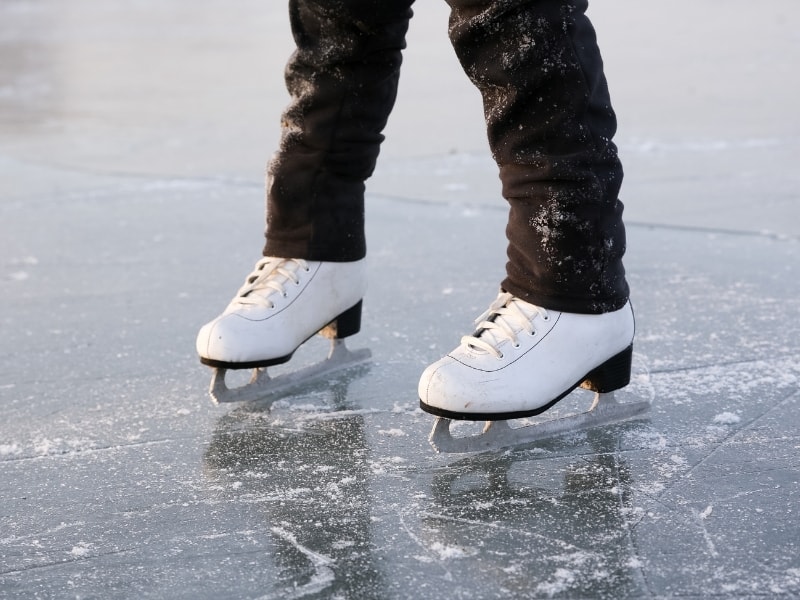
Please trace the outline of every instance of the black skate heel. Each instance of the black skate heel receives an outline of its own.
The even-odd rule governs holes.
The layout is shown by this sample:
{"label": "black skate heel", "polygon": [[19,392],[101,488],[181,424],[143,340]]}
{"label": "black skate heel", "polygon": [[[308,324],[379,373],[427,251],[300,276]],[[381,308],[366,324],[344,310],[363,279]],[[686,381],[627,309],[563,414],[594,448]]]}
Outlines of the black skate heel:
{"label": "black skate heel", "polygon": [[320,331],[320,334],[331,339],[342,339],[356,334],[360,331],[363,300],[359,300],[356,304],[343,312]]}
{"label": "black skate heel", "polygon": [[628,348],[608,360],[589,373],[579,387],[600,393],[606,393],[611,392],[626,386],[630,382],[632,365],[632,344]]}

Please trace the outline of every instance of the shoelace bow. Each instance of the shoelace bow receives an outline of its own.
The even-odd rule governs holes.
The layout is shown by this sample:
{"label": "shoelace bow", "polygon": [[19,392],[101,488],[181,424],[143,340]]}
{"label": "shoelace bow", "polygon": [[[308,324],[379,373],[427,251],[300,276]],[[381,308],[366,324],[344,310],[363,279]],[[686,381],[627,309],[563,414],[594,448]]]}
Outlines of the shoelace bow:
{"label": "shoelace bow", "polygon": [[545,321],[549,320],[549,315],[545,309],[531,304],[525,303],[515,298],[509,293],[501,293],[486,311],[476,319],[477,331],[472,335],[463,337],[461,342],[475,349],[482,350],[493,355],[498,359],[503,358],[503,354],[498,347],[503,341],[510,340],[516,349],[520,346],[518,335],[524,331],[529,335],[535,335],[535,330],[533,324],[534,319],[538,316]]}
{"label": "shoelace bow", "polygon": [[286,297],[287,293],[285,285],[291,282],[295,285],[299,285],[300,281],[298,271],[302,269],[305,273],[310,270],[307,261],[300,259],[288,259],[269,257],[265,257],[256,264],[254,271],[247,277],[243,286],[239,289],[233,302],[239,305],[256,305],[274,309],[275,303],[270,299],[276,293]]}

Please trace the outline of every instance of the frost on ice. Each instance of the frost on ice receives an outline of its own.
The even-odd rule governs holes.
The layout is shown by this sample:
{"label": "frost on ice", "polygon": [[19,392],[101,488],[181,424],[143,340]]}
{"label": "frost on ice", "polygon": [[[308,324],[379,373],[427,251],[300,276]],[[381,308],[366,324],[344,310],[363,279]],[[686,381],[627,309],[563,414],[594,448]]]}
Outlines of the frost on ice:
{"label": "frost on ice", "polygon": [[730,412],[724,412],[715,416],[713,420],[714,424],[730,425],[739,423],[741,419],[737,414]]}

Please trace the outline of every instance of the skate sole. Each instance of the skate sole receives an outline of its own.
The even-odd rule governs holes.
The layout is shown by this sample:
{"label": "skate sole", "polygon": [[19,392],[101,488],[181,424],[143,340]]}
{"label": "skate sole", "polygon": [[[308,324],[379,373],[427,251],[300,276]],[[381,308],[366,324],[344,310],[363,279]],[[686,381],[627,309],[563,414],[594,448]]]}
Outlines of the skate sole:
{"label": "skate sole", "polygon": [[438,417],[454,420],[489,421],[501,421],[531,417],[544,413],[579,387],[599,393],[608,393],[624,387],[630,382],[633,348],[633,344],[594,369],[554,399],[542,406],[533,409],[505,412],[489,412],[477,413],[452,411],[429,405],[420,398],[419,405],[423,411]]}

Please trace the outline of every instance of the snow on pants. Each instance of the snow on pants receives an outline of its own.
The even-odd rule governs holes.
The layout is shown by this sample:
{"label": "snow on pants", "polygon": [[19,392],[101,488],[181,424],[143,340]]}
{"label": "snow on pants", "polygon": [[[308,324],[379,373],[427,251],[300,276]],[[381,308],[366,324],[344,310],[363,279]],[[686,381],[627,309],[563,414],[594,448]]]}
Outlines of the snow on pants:
{"label": "snow on pants", "polygon": [[[466,73],[482,94],[490,148],[499,168],[503,195],[509,203],[507,272],[501,288],[532,303],[554,310],[584,313],[603,313],[623,307],[629,293],[621,260],[626,246],[619,191],[623,173],[612,138],[617,128],[593,28],[585,14],[587,0],[447,0],[451,8],[449,38]],[[290,0],[290,19],[297,47],[286,68],[286,83],[292,99],[283,116],[281,144],[268,167],[266,255],[335,261],[357,260],[365,256],[364,217],[365,180],[372,174],[383,138],[382,132],[395,101],[401,61],[413,0]]]}

